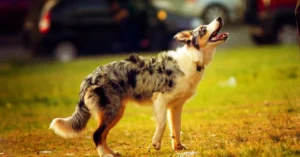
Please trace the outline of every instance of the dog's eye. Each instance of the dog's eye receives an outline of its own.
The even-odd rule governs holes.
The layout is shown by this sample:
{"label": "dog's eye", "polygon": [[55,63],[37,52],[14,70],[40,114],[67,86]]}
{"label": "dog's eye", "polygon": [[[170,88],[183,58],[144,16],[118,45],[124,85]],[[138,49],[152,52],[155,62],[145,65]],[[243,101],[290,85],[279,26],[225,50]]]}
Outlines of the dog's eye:
{"label": "dog's eye", "polygon": [[206,33],[207,32],[206,27],[201,27],[199,31],[199,35],[202,36],[204,36]]}
{"label": "dog's eye", "polygon": [[206,32],[206,27],[201,27],[200,31],[204,33]]}

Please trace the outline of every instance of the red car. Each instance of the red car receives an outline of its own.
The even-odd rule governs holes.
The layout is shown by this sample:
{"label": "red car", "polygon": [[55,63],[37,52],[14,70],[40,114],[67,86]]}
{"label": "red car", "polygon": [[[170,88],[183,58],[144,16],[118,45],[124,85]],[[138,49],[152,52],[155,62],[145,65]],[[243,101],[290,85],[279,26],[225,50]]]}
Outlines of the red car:
{"label": "red car", "polygon": [[249,26],[249,31],[251,36],[253,40],[256,44],[261,44],[280,43],[278,44],[290,43],[297,44],[297,35],[295,15],[295,9],[297,0],[247,0],[247,8],[245,16],[245,21]]}

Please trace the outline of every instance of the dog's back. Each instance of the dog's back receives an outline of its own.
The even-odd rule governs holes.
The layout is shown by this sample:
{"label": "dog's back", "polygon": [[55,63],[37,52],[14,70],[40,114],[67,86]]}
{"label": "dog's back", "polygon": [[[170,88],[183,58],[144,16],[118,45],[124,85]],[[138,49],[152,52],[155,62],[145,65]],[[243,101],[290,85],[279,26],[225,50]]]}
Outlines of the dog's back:
{"label": "dog's back", "polygon": [[110,84],[112,89],[116,89],[117,94],[128,97],[140,101],[151,98],[154,92],[164,92],[171,91],[174,87],[176,83],[176,77],[182,76],[183,74],[180,70],[174,59],[166,53],[162,53],[157,57],[153,57],[145,58],[135,54],[130,55],[127,59],[115,62],[99,67],[84,80],[81,85],[80,90],[80,96],[82,100],[88,88],[93,85],[100,86],[104,84]]}

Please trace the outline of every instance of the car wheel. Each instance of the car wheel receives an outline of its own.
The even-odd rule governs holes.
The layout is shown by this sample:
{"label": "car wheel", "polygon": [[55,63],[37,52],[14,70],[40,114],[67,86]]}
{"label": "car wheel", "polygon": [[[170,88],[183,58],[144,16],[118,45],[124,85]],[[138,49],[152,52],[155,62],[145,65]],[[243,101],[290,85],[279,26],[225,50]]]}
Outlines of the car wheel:
{"label": "car wheel", "polygon": [[54,52],[54,56],[57,61],[64,62],[68,62],[76,58],[76,57],[78,53],[78,51],[76,47],[72,42],[66,41],[61,41],[63,42],[59,42],[55,47],[53,51]]}
{"label": "car wheel", "polygon": [[209,23],[214,20],[214,19],[218,17],[222,17],[223,21],[227,21],[228,19],[228,12],[223,6],[219,5],[212,5],[208,7],[204,10],[203,15],[202,17],[205,23]]}
{"label": "car wheel", "polygon": [[277,31],[277,43],[282,44],[297,44],[297,30],[295,26],[290,24],[285,24],[280,27],[279,28]]}

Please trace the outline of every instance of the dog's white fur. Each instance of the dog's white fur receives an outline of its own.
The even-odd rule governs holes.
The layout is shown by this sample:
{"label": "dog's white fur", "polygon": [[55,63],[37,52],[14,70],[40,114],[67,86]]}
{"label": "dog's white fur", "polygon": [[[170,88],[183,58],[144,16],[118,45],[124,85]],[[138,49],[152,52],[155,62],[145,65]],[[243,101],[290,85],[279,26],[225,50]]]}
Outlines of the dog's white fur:
{"label": "dog's white fur", "polygon": [[69,118],[55,118],[51,123],[49,129],[52,130],[58,135],[65,138],[71,138],[78,137],[83,132],[78,132],[73,130],[71,124],[69,122],[71,118],[72,117],[67,117]]}
{"label": "dog's white fur", "polygon": [[175,137],[172,142],[173,148],[174,148],[176,144],[179,144],[180,140],[175,138],[179,136],[180,132],[180,122],[182,107],[186,100],[195,94],[197,86],[204,74],[204,70],[201,72],[196,71],[195,66],[195,60],[199,61],[205,65],[209,63],[214,53],[214,49],[210,49],[205,53],[201,51],[194,53],[199,53],[198,58],[195,58],[186,51],[197,51],[196,49],[192,50],[188,50],[187,46],[181,47],[183,48],[178,48],[175,52],[171,51],[170,53],[174,58],[177,62],[181,70],[185,73],[185,77],[180,78],[178,81],[177,87],[170,93],[163,94],[159,93],[154,101],[153,107],[157,122],[157,128],[154,136],[152,142],[156,149],[160,149],[160,145],[161,141],[166,125],[166,115],[168,109],[168,116],[169,124],[175,124],[175,126],[170,125],[171,135]]}
{"label": "dog's white fur", "polygon": [[[211,61],[215,52],[218,43],[207,43],[207,47],[203,47],[199,50],[186,45],[180,48],[175,51],[169,51],[169,53],[177,62],[181,70],[186,75],[183,77],[179,77],[178,83],[175,89],[170,93],[162,94],[164,93],[159,93],[153,103],[154,113],[157,123],[157,127],[154,135],[152,141],[152,143],[156,149],[160,149],[161,144],[161,140],[166,127],[166,122],[167,112],[168,110],[168,119],[170,126],[171,133],[172,139],[172,145],[174,150],[177,147],[183,147],[180,142],[181,114],[182,108],[185,102],[196,93],[196,89],[200,81],[204,74],[204,70],[200,72],[195,71],[196,63],[199,63],[203,66],[207,66]],[[208,33],[210,34],[218,28],[218,24],[215,20],[207,26]]]}

